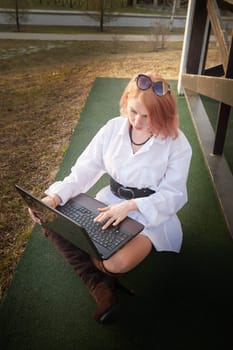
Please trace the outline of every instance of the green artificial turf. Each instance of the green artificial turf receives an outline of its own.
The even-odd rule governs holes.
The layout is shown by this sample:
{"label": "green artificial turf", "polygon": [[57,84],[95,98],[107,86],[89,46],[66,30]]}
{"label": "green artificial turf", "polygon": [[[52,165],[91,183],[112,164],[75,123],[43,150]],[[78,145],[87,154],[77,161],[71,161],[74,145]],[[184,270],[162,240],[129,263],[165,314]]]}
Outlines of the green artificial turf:
{"label": "green artificial turf", "polygon": [[[134,349],[175,349],[179,350],[206,349],[222,349],[231,348],[233,344],[232,338],[233,288],[232,282],[233,272],[233,243],[225,224],[221,210],[210,180],[190,117],[184,97],[177,97],[178,103],[181,129],[185,132],[193,148],[193,155],[188,184],[189,202],[179,213],[184,231],[184,241],[181,254],[153,252],[137,269],[122,277],[122,281],[135,289],[136,295],[132,297],[121,295],[122,307],[118,310],[109,324],[100,325],[93,321],[91,315],[95,308],[94,302],[81,281],[45,237],[41,235],[40,228],[35,228],[17,268],[6,298],[1,308],[0,321],[0,347],[5,350],[14,349],[21,350],[54,349],[100,350]],[[127,82],[127,79],[98,78],[95,82],[74,133],[69,147],[60,168],[57,178],[61,178],[69,172],[71,166],[100,126],[111,117],[118,115],[118,102],[123,89]],[[92,194],[108,180],[105,176],[90,192]],[[176,82],[171,82],[172,86],[176,87]]]}

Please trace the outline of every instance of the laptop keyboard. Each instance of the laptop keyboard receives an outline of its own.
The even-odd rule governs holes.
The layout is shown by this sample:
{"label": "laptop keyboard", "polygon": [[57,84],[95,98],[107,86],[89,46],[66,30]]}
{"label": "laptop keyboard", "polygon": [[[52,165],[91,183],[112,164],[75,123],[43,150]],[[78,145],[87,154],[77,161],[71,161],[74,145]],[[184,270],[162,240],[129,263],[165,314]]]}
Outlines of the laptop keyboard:
{"label": "laptop keyboard", "polygon": [[69,202],[63,207],[59,207],[59,211],[76,222],[85,229],[93,241],[106,248],[111,250],[118,246],[122,242],[129,236],[125,233],[120,231],[118,227],[111,226],[104,230],[102,230],[103,223],[97,223],[93,221],[95,217],[94,213],[88,209],[83,207],[78,208],[73,206]]}

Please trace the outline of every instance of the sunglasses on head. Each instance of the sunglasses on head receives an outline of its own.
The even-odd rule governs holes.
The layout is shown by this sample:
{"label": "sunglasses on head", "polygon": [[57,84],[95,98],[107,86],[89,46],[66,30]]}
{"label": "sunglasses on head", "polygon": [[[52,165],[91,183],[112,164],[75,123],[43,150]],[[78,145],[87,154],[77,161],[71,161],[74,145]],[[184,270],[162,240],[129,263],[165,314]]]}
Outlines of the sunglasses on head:
{"label": "sunglasses on head", "polygon": [[167,83],[162,80],[159,80],[155,82],[153,82],[149,76],[142,74],[138,74],[136,78],[136,83],[138,88],[142,90],[146,90],[152,87],[154,93],[158,96],[163,96],[167,94],[167,93],[171,91],[170,87]]}

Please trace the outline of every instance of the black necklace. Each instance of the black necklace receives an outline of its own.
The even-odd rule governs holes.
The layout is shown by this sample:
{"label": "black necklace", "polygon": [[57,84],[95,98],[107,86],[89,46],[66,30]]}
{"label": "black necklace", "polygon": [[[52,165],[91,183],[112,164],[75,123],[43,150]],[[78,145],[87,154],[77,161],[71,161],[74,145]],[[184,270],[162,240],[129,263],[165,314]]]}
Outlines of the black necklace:
{"label": "black necklace", "polygon": [[136,146],[141,146],[145,144],[146,143],[151,139],[152,135],[147,138],[144,142],[140,143],[135,143],[132,138],[132,126],[130,126],[129,133],[131,143]]}

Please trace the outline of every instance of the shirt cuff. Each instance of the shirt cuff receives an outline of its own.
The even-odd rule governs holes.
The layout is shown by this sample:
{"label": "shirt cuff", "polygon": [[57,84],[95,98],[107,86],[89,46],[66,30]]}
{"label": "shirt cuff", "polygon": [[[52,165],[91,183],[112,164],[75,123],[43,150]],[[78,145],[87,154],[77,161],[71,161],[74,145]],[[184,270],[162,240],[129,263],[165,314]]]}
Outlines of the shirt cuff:
{"label": "shirt cuff", "polygon": [[62,182],[56,182],[50,186],[45,192],[46,195],[54,194],[58,195],[61,199],[60,205],[62,206],[63,205],[72,197],[73,191],[73,185],[69,186],[69,184],[66,184],[66,186],[63,185]]}

